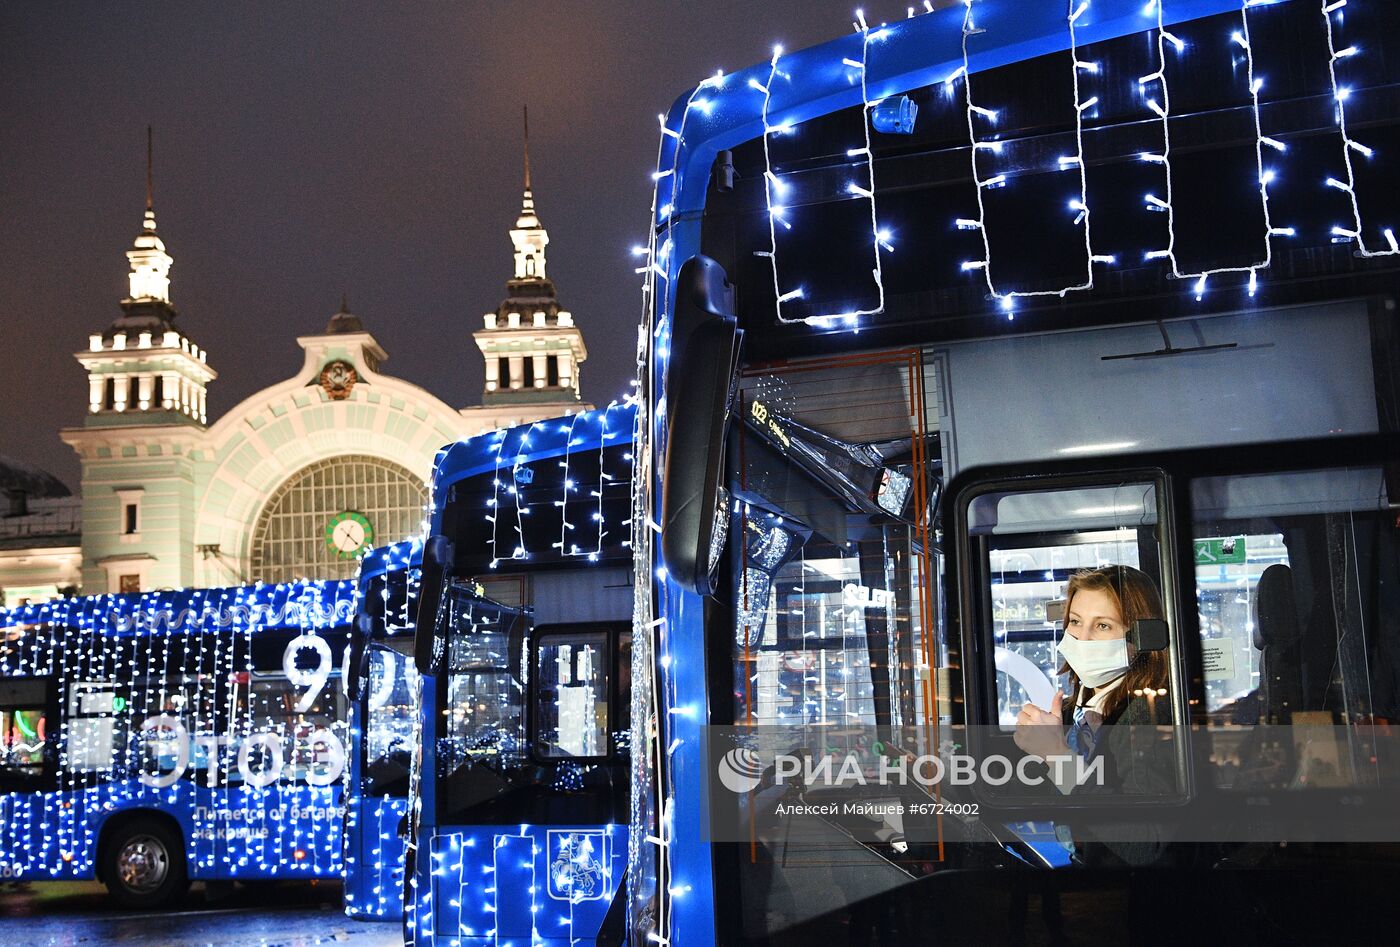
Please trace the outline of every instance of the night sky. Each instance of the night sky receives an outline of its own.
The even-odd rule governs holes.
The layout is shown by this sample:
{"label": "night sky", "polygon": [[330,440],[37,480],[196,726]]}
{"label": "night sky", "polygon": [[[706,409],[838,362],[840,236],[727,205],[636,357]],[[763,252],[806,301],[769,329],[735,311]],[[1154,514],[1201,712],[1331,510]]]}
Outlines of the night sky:
{"label": "night sky", "polygon": [[[660,113],[684,90],[717,68],[737,70],[765,58],[776,40],[795,50],[848,32],[852,3],[800,0],[649,2],[287,2],[165,2],[5,4],[0,10],[0,341],[5,361],[0,413],[0,453],[49,470],[77,490],[80,468],[57,431],[83,423],[87,379],[72,355],[119,314],[129,268],[123,255],[138,232],[144,204],[145,125],[155,127],[155,203],[159,232],[174,259],[171,294],[182,327],[221,375],[209,388],[211,423],[250,394],[296,373],[303,357],[295,336],[322,331],[343,294],[389,353],[386,372],[421,385],[455,407],[479,403],[483,370],[470,334],[502,299],[512,257],[507,232],[519,210],[521,184],[521,105],[530,104],[533,181],[539,214],[550,235],[549,272],[582,328],[592,356],[582,369],[584,399],[602,404],[626,390],[642,301],[629,247],[645,239]],[[867,4],[873,21],[903,17],[903,3]]]}

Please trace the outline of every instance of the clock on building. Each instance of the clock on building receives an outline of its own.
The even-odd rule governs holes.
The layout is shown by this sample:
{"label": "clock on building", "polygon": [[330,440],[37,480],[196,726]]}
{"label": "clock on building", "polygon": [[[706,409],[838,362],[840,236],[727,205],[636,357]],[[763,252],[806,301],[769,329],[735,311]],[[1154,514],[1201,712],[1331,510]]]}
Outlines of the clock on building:
{"label": "clock on building", "polygon": [[371,546],[374,540],[374,531],[370,522],[363,514],[353,511],[344,511],[332,516],[325,528],[325,537],[327,545],[341,558],[352,559]]}

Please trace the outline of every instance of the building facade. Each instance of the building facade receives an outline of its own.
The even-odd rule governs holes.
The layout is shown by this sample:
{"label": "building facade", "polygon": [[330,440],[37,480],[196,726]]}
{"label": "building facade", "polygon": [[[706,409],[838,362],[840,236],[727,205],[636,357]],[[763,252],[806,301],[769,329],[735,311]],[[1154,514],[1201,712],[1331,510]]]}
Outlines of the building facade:
{"label": "building facade", "polygon": [[[51,513],[43,527],[11,518],[13,536],[0,535],[0,587],[32,600],[79,585],[83,594],[352,576],[363,550],[417,533],[422,522],[433,461],[440,446],[493,429],[586,410],[579,391],[579,367],[588,355],[581,334],[546,274],[547,233],[535,212],[527,159],[522,209],[511,234],[515,266],[503,303],[487,315],[474,338],[487,364],[482,404],[458,408],[383,369],[388,354],[362,321],[343,304],[321,333],[295,339],[305,355],[296,375],[250,396],[212,423],[207,413],[207,389],[218,377],[210,354],[196,343],[170,299],[172,258],[158,232],[149,197],[141,231],[128,251],[129,295],[120,302],[121,314],[75,355],[90,379],[85,421],[60,433],[82,462],[79,498],[66,500],[67,520]],[[49,528],[53,536],[26,533],[24,529]]]}

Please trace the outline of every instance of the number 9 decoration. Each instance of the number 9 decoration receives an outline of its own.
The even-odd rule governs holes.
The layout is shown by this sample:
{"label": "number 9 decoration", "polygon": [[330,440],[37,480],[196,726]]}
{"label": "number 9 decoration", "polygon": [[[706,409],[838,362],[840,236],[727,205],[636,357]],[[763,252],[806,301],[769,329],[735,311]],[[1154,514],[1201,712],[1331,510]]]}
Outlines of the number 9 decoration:
{"label": "number 9 decoration", "polygon": [[[293,686],[306,689],[295,706],[295,712],[302,713],[309,711],[316,701],[328,680],[333,666],[333,659],[329,644],[317,634],[308,633],[301,635],[289,642],[283,656],[283,671]],[[303,669],[297,666],[297,658],[304,648],[316,651],[317,659],[315,668]]]}

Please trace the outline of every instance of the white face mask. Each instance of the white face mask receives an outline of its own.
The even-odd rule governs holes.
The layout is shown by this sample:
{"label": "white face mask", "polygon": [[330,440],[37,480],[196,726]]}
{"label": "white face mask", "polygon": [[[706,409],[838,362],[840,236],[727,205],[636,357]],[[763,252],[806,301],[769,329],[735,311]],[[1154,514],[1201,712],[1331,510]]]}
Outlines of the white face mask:
{"label": "white face mask", "polygon": [[1130,664],[1126,638],[1102,640],[1080,640],[1065,632],[1058,645],[1061,655],[1082,683],[1086,687],[1096,688],[1115,680],[1127,671]]}

